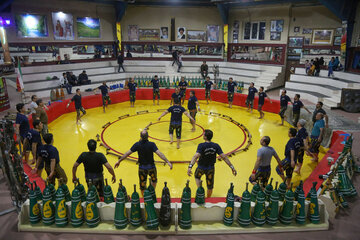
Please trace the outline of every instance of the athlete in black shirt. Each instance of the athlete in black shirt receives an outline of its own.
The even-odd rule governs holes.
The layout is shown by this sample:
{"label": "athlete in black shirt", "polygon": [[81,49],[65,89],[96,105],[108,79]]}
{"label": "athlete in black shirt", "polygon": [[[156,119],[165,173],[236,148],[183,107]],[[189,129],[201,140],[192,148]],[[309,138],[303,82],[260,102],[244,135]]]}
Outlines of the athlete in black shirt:
{"label": "athlete in black shirt", "polygon": [[73,171],[73,183],[77,180],[76,174],[77,168],[82,162],[84,165],[85,175],[86,181],[89,187],[90,180],[94,186],[95,185],[98,191],[99,196],[103,196],[104,181],[103,174],[103,164],[112,176],[112,183],[116,183],[116,177],[114,171],[112,167],[108,162],[104,154],[95,151],[97,143],[94,139],[90,139],[87,144],[89,152],[84,152],[80,155],[75,163],[74,162],[72,173]]}
{"label": "athlete in black shirt", "polygon": [[197,159],[200,158],[198,162],[198,166],[195,172],[195,178],[198,188],[201,184],[201,179],[202,175],[206,174],[207,192],[207,197],[211,197],[213,189],[214,181],[214,174],[215,170],[214,166],[216,161],[216,154],[220,155],[220,156],[227,164],[232,170],[233,175],[236,176],[237,172],[226,155],[224,154],[221,148],[218,144],[211,142],[213,136],[213,132],[207,128],[204,133],[203,138],[205,142],[198,145],[197,152],[193,157],[190,164],[187,173],[189,177],[193,174],[191,170]]}
{"label": "athlete in black shirt", "polygon": [[119,167],[120,163],[134,152],[138,152],[139,174],[140,185],[140,189],[143,195],[146,188],[147,176],[149,175],[151,178],[151,185],[156,189],[157,177],[157,171],[155,165],[153,153],[155,152],[159,157],[169,165],[171,171],[172,165],[162,152],[159,151],[155,143],[148,141],[148,134],[147,130],[143,130],[140,135],[141,140],[133,145],[130,150],[126,152],[123,156],[121,156],[117,162],[114,167],[115,169]]}
{"label": "athlete in black shirt", "polygon": [[[77,113],[76,124],[78,124],[80,120],[81,123],[81,117],[85,115],[86,113],[85,109],[82,107],[82,103],[81,101],[82,99],[79,87],[77,90],[76,88],[76,93],[67,105],[66,108],[68,108],[72,101],[73,102],[75,103],[75,108]],[[80,114],[80,110],[83,114],[81,116]]]}

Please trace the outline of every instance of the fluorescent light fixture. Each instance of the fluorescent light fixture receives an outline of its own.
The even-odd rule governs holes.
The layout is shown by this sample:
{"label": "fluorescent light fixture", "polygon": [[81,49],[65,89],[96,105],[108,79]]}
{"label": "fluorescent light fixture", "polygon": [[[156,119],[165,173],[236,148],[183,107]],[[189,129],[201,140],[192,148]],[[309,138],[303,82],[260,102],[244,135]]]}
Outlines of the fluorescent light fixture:
{"label": "fluorescent light fixture", "polygon": [[35,17],[31,15],[27,15],[26,17],[25,15],[25,23],[28,29],[36,29],[37,25],[38,25],[38,21]]}
{"label": "fluorescent light fixture", "polygon": [[64,19],[66,15],[61,11],[57,13],[57,14],[60,19]]}
{"label": "fluorescent light fixture", "polygon": [[5,21],[6,25],[10,25],[11,23],[10,19],[6,19]]}

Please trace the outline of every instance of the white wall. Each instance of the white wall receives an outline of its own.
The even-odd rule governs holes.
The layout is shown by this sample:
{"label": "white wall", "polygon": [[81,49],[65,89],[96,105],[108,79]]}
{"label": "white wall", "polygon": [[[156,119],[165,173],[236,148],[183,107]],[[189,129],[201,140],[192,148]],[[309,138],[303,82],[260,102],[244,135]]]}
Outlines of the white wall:
{"label": "white wall", "polygon": [[[14,0],[12,7],[12,27],[8,28],[7,31],[8,40],[10,43],[19,42],[54,42],[52,18],[51,16],[51,12],[56,12],[61,11],[65,13],[69,13],[73,15],[74,23],[74,40],[70,41],[113,41],[115,32],[115,8],[111,5],[94,3],[82,1],[58,0]],[[48,37],[42,38],[18,38],[16,34],[16,30],[14,16],[16,14],[21,14],[24,13],[46,15],[47,19],[48,33]],[[77,35],[76,17],[95,17],[100,18],[101,31],[100,38],[78,38]],[[67,42],[59,40],[58,42]]]}

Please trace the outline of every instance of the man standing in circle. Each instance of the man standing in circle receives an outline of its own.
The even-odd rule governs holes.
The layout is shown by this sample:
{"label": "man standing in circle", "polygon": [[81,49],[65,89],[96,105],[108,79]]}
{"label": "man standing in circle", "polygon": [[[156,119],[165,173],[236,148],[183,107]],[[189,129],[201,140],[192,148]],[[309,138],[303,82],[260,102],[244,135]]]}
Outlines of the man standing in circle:
{"label": "man standing in circle", "polygon": [[159,105],[160,95],[160,91],[159,87],[160,85],[159,80],[157,75],[155,75],[153,79],[151,81],[153,88],[153,105],[155,105],[155,100],[157,96],[157,105]]}
{"label": "man standing in circle", "polygon": [[304,105],[300,99],[300,94],[295,94],[294,98],[293,107],[293,126],[296,127],[300,117],[300,114],[301,108],[304,108],[310,115],[311,113]]}
{"label": "man standing in circle", "polygon": [[132,106],[133,108],[135,103],[136,97],[136,91],[137,83],[135,83],[134,78],[131,78],[130,82],[128,84],[130,99],[131,108]]}
{"label": "man standing in circle", "polygon": [[169,129],[170,141],[171,139],[170,144],[174,143],[173,142],[173,134],[174,130],[176,131],[177,145],[177,149],[181,148],[180,147],[180,145],[182,126],[182,115],[183,113],[189,118],[191,123],[195,121],[185,109],[180,104],[180,100],[175,98],[174,101],[174,105],[170,107],[165,111],[162,114],[158,119],[158,121],[160,121],[162,117],[169,113],[171,113],[171,117]]}
{"label": "man standing in circle", "polygon": [[311,161],[317,162],[318,160],[319,148],[323,139],[324,134],[325,122],[323,119],[324,117],[323,113],[318,112],[316,116],[316,121],[311,132],[311,136],[310,137],[311,141],[309,150],[310,154],[312,157]]}
{"label": "man standing in circle", "polygon": [[120,163],[134,152],[138,152],[138,157],[139,169],[138,173],[140,182],[140,188],[142,195],[143,195],[146,188],[147,178],[149,175],[151,178],[151,185],[156,189],[157,179],[157,171],[155,166],[154,157],[153,153],[155,152],[159,157],[169,165],[171,171],[172,165],[162,152],[159,151],[155,143],[148,141],[148,133],[146,129],[140,133],[141,140],[132,146],[130,150],[126,152],[123,156],[121,156],[117,162],[114,167],[115,169],[119,167]]}
{"label": "man standing in circle", "polygon": [[309,144],[309,137],[306,128],[305,129],[306,120],[302,119],[300,119],[297,124],[297,128],[298,130],[296,136],[297,137],[299,142],[300,142],[300,147],[298,157],[297,166],[295,170],[293,171],[299,174],[303,163],[304,152],[306,151],[307,153]]}
{"label": "man standing in circle", "polygon": [[[83,117],[86,113],[85,109],[82,106],[82,99],[79,87],[77,90],[76,88],[76,93],[67,105],[66,108],[68,108],[72,101],[73,102],[75,103],[75,108],[77,113],[76,124],[78,124],[80,120],[81,123],[81,117]],[[81,116],[80,112],[81,110],[82,114]]]}
{"label": "man standing in circle", "polygon": [[248,90],[248,95],[246,99],[246,106],[248,107],[247,111],[251,110],[250,111],[251,114],[253,109],[253,104],[255,96],[255,92],[256,93],[259,91],[254,87],[254,83],[252,82],[251,81],[250,86]]}
{"label": "man standing in circle", "polygon": [[24,145],[24,141],[26,137],[27,132],[30,130],[30,126],[29,121],[26,115],[25,116],[26,111],[25,106],[23,103],[18,103],[16,106],[17,111],[16,120],[15,131],[17,138],[22,145],[22,153],[25,158],[25,162],[28,162],[30,152],[26,150],[29,147]]}
{"label": "man standing in circle", "polygon": [[[97,88],[98,89],[100,89],[102,96],[103,111],[105,114],[105,109],[110,103],[111,105],[111,102],[108,92],[110,88],[107,86],[105,80],[102,85]],[[95,88],[94,91],[96,90]]]}
{"label": "man standing in circle", "polygon": [[171,105],[174,103],[175,103],[175,99],[178,99],[181,103],[181,96],[180,91],[178,87],[176,87],[175,90],[176,91],[172,94],[170,106]]}
{"label": "man standing in circle", "polygon": [[286,94],[286,90],[284,89],[283,88],[280,98],[280,110],[279,114],[281,118],[281,124],[279,125],[283,125],[284,123],[284,119],[286,118],[285,113],[287,109],[288,105],[288,102],[291,102],[293,104],[291,100]]}
{"label": "man standing in circle", "polygon": [[193,157],[189,165],[187,173],[190,177],[192,173],[191,169],[199,157],[198,166],[195,172],[195,180],[198,187],[201,185],[201,178],[204,173],[206,177],[207,189],[207,198],[211,197],[213,191],[214,181],[214,176],[215,170],[214,166],[216,162],[216,154],[218,154],[227,164],[231,169],[234,176],[236,176],[237,172],[226,155],[223,152],[221,148],[217,143],[211,142],[213,136],[213,132],[207,128],[204,133],[203,138],[205,142],[199,144],[196,153]]}
{"label": "man standing in circle", "polygon": [[116,177],[114,171],[112,167],[108,162],[104,154],[97,152],[96,151],[97,144],[95,140],[90,139],[87,144],[89,152],[84,152],[80,155],[75,163],[74,163],[72,171],[73,175],[73,182],[77,181],[76,173],[78,166],[82,163],[84,164],[85,176],[88,187],[90,182],[96,187],[99,194],[99,196],[103,197],[104,187],[103,164],[107,168],[108,172],[112,175],[112,183],[116,183]]}
{"label": "man standing in circle", "polygon": [[271,99],[268,96],[264,91],[264,88],[262,87],[259,88],[259,94],[258,92],[259,97],[258,104],[258,110],[260,114],[259,120],[260,118],[261,120],[264,116],[264,111],[263,113],[262,108],[263,106],[265,101],[265,97],[267,97],[269,99],[270,103],[272,103]]}
{"label": "man standing in circle", "polygon": [[[297,160],[298,154],[300,147],[300,143],[296,137],[297,131],[295,128],[290,128],[288,133],[289,139],[285,147],[285,159],[276,168],[276,170],[278,174],[282,179],[284,181],[286,180],[287,187],[290,188],[290,185],[295,165]],[[284,175],[284,170],[286,173],[286,178]]]}
{"label": "man standing in circle", "polygon": [[[33,160],[32,164],[37,162],[37,161],[39,154],[39,150],[42,145],[41,135],[42,127],[43,129],[43,124],[37,119],[36,118],[33,122],[33,129],[29,129],[29,130],[26,135],[26,137],[24,141],[24,145],[27,146],[27,150],[31,151],[33,156]],[[44,166],[42,163],[39,168],[38,166],[39,171],[37,171],[38,175],[41,176],[41,173]]]}
{"label": "man standing in circle", "polygon": [[210,77],[208,76],[206,77],[205,86],[205,97],[206,99],[208,105],[209,103],[209,99],[211,102],[211,88],[213,84],[214,86],[214,84],[211,80],[210,82]]}
{"label": "man standing in circle", "polygon": [[191,90],[190,93],[190,97],[188,101],[188,109],[190,113],[190,115],[194,120],[192,123],[193,126],[194,127],[190,130],[195,131],[195,121],[196,115],[197,111],[201,111],[200,108],[198,100],[195,95],[195,91],[193,90]]}
{"label": "man standing in circle", "polygon": [[233,82],[233,78],[231,77],[229,78],[228,87],[228,96],[229,108],[232,108],[233,99],[234,95],[235,88],[237,85],[237,83],[235,82]]}
{"label": "man standing in circle", "polygon": [[185,100],[187,85],[188,87],[188,83],[186,82],[184,77],[181,77],[181,81],[179,83],[180,93],[182,101],[181,105],[182,104],[183,105]]}
{"label": "man standing in circle", "polygon": [[323,107],[323,102],[319,101],[318,103],[317,101],[316,107],[313,113],[312,117],[313,125],[314,125],[317,120],[316,119],[317,113],[322,113],[325,120],[325,128],[328,128],[328,117],[325,111],[322,107]]}
{"label": "man standing in circle", "polygon": [[249,180],[254,186],[258,179],[261,183],[261,187],[266,187],[267,184],[271,174],[271,161],[273,156],[277,161],[279,166],[281,166],[281,161],[276,152],[273,148],[269,146],[271,140],[269,136],[265,136],[261,138],[260,143],[262,147],[258,149],[257,156],[257,160],[256,160],[254,168],[250,177]]}

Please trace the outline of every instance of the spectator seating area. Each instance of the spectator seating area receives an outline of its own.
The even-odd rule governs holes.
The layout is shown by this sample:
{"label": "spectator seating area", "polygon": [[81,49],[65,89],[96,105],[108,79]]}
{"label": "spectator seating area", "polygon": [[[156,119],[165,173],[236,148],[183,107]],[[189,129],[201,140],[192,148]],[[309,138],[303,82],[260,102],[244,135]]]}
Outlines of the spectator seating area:
{"label": "spectator seating area", "polygon": [[335,108],[339,106],[341,99],[341,94],[342,88],[360,88],[360,79],[359,75],[344,72],[336,71],[334,73],[334,78],[327,77],[328,71],[326,70],[320,70],[320,77],[311,76],[307,76],[304,68],[296,68],[295,73],[290,76],[290,81],[286,82],[285,87],[290,97],[294,97],[296,93],[300,94],[302,99],[306,99],[312,102],[322,101],[324,105],[330,108]]}
{"label": "spectator seating area", "polygon": [[[172,66],[172,61],[156,61],[134,60],[128,60],[124,62],[125,73],[117,73],[117,65],[116,61],[107,61],[83,63],[22,67],[22,71],[25,91],[30,94],[35,94],[41,97],[48,97],[51,89],[57,88],[59,84],[59,80],[53,79],[49,79],[55,76],[60,78],[63,72],[71,71],[77,76],[85,69],[91,81],[91,85],[85,85],[78,87],[82,90],[96,87],[104,81],[124,83],[127,78],[137,76],[151,76],[155,75],[162,76],[169,76],[170,78],[183,76],[188,77],[200,77],[200,66],[203,61],[184,61],[181,73],[177,73],[177,65]],[[234,81],[244,82],[245,89],[253,81],[256,87],[264,86],[266,90],[283,85],[281,75],[283,71],[281,66],[275,66],[259,64],[230,63],[228,62],[209,62],[209,75],[213,80],[213,64],[219,65],[219,70],[220,74],[218,78],[228,80],[229,77],[233,77]],[[12,86],[16,87],[16,82],[9,80],[8,84]]]}

